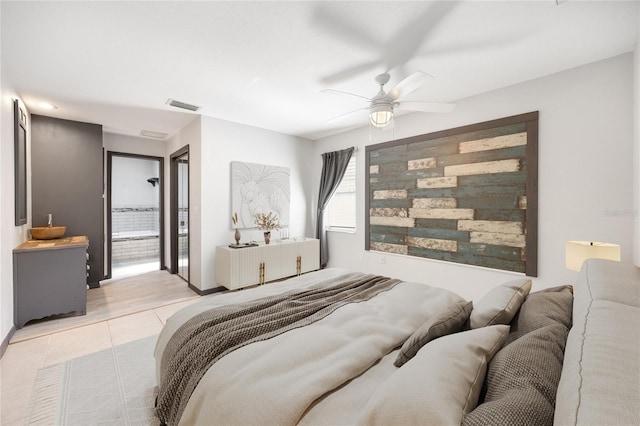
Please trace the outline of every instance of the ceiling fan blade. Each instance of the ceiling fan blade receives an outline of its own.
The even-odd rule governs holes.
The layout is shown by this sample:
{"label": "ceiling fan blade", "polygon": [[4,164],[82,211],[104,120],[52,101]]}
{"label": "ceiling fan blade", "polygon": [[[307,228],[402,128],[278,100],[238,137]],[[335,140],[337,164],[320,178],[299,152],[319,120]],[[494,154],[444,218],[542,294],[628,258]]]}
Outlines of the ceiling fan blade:
{"label": "ceiling fan blade", "polygon": [[363,48],[369,49],[373,52],[378,52],[381,40],[375,40],[375,31],[366,31],[372,28],[355,28],[353,22],[348,20],[343,13],[337,13],[332,4],[322,4],[316,8],[313,14],[311,22],[326,29],[327,33],[350,43],[356,43]]}
{"label": "ceiling fan blade", "polygon": [[403,102],[399,102],[393,105],[398,109],[415,111],[428,112],[446,113],[451,112],[455,108],[455,104],[447,103],[437,103],[414,101],[405,101]]}
{"label": "ceiling fan blade", "polygon": [[401,30],[385,43],[382,59],[390,70],[405,64],[414,57],[425,41],[451,11],[460,3],[456,1],[437,1],[432,3],[423,12],[416,15],[414,19],[402,26]]}
{"label": "ceiling fan blade", "polygon": [[421,87],[424,83],[432,77],[430,75],[420,71],[418,71],[410,75],[395,86],[387,93],[387,97],[394,101],[395,101],[408,94],[416,90]]}
{"label": "ceiling fan blade", "polygon": [[458,1],[434,1],[413,19],[404,25],[391,38],[384,40],[378,40],[376,26],[370,28],[354,26],[355,22],[348,20],[345,14],[341,13],[330,4],[323,4],[314,11],[311,22],[326,29],[329,34],[336,36],[349,43],[355,44],[375,54],[376,60],[363,64],[357,65],[322,78],[321,82],[325,84],[333,84],[354,77],[379,65],[383,65],[387,72],[403,66],[413,58],[429,36],[455,7],[461,2]]}
{"label": "ceiling fan blade", "polygon": [[379,65],[379,61],[375,60],[376,61],[372,61],[359,64],[334,73],[324,77],[320,81],[324,84],[334,84],[362,74],[370,70]]}
{"label": "ceiling fan blade", "polygon": [[360,108],[356,110],[351,111],[341,115],[337,116],[325,121],[325,123],[331,123],[337,121],[338,121],[351,115],[363,111],[370,109],[367,107],[363,107],[365,108]]}
{"label": "ceiling fan blade", "polygon": [[370,100],[372,99],[356,94],[339,90],[331,89],[324,89],[319,92],[323,93],[328,94],[347,95],[360,98],[368,102],[372,101]]}

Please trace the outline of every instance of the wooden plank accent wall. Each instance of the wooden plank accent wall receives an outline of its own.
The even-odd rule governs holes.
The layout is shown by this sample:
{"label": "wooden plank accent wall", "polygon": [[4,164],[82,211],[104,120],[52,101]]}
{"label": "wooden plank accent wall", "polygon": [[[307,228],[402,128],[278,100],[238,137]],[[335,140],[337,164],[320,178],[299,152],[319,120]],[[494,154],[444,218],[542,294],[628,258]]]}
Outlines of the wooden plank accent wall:
{"label": "wooden plank accent wall", "polygon": [[366,201],[367,205],[365,249],[384,252],[429,258],[524,273],[529,276],[537,276],[537,234],[538,112],[529,113],[366,147]]}

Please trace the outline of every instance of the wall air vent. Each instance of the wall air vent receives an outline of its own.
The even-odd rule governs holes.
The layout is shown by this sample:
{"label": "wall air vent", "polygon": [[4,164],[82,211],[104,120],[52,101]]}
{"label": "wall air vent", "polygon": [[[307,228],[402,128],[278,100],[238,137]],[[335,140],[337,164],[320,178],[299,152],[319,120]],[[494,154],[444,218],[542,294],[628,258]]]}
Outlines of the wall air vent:
{"label": "wall air vent", "polygon": [[174,100],[170,98],[166,100],[166,104],[167,104],[174,107],[185,109],[192,111],[198,111],[201,107]]}
{"label": "wall air vent", "polygon": [[142,130],[140,133],[142,136],[159,139],[163,139],[167,137],[167,133],[158,132],[147,130]]}

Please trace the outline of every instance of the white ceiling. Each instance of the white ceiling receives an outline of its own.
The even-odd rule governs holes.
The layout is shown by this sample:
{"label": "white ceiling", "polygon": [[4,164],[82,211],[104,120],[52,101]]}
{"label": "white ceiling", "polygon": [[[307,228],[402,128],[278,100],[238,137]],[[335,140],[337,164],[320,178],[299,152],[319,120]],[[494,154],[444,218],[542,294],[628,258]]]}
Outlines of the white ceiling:
{"label": "white ceiling", "polygon": [[[201,106],[200,114],[316,140],[349,127],[368,125],[365,112],[327,123],[336,116],[367,105],[356,97],[328,95],[319,92],[326,87],[372,97],[378,90],[373,78],[391,66],[391,86],[413,71],[424,71],[434,77],[409,98],[434,102],[450,102],[634,50],[639,24],[639,1],[622,1],[546,0],[533,1],[393,2],[365,1],[350,2],[194,1],[33,2],[1,1],[2,72],[33,113],[103,124],[105,131],[137,135],[144,129],[173,135],[196,115],[164,104],[168,98]],[[37,102],[47,101],[59,106],[55,111],[43,111]],[[342,70],[363,68],[343,78]]]}

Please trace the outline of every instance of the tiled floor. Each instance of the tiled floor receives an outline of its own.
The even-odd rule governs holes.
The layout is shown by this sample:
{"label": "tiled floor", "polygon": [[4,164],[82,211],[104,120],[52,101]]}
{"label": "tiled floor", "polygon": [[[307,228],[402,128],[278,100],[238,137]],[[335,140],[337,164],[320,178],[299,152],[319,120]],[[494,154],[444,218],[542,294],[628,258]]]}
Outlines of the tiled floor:
{"label": "tiled floor", "polygon": [[[10,343],[0,362],[0,375],[1,379],[0,394],[0,424],[4,426],[23,424],[28,415],[28,405],[37,369],[66,361],[73,358],[91,353],[158,333],[169,316],[181,308],[199,300],[199,296],[185,300],[182,294],[177,302],[167,303],[165,299],[161,306],[153,307],[137,312],[97,321],[86,325],[81,325],[61,331],[54,329],[45,334]],[[149,302],[143,299],[141,303],[147,306]],[[113,298],[115,290],[107,294]],[[145,275],[137,281],[144,282]],[[134,298],[130,303],[136,303]]]}
{"label": "tiled floor", "polygon": [[146,261],[142,261],[130,262],[124,262],[112,265],[111,277],[116,278],[121,278],[133,276],[141,274],[148,272],[155,271],[160,269],[160,264],[159,260],[153,261]]}
{"label": "tiled floor", "polygon": [[16,331],[11,340],[14,343],[55,332],[103,321],[159,307],[164,305],[200,297],[196,293],[189,289],[186,283],[176,275],[172,275],[165,271],[158,270],[137,276],[113,279],[102,282],[100,288],[87,290],[87,310],[86,315],[66,315],[51,317],[47,320],[30,322],[23,328]]}

